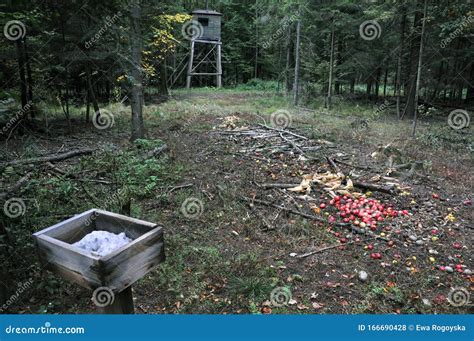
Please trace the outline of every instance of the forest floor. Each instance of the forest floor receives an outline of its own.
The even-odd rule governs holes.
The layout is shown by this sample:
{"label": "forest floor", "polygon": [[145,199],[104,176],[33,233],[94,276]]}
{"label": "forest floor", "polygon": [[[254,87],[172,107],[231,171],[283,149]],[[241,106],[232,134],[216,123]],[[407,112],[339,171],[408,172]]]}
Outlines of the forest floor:
{"label": "forest floor", "polygon": [[[51,128],[55,136],[38,133],[9,139],[4,159],[11,160],[89,147],[96,150],[93,154],[50,164],[6,166],[2,168],[2,187],[8,187],[30,171],[32,181],[17,194],[26,204],[26,214],[5,223],[9,237],[6,263],[10,280],[2,280],[12,288],[31,278],[33,284],[9,307],[9,311],[19,313],[86,313],[95,311],[89,292],[44,271],[37,262],[30,234],[94,206],[118,212],[122,203],[111,202],[111,195],[124,188],[131,201],[131,216],[165,225],[166,261],[133,286],[137,313],[462,313],[470,311],[467,305],[456,307],[449,302],[451,288],[461,287],[473,294],[473,283],[472,166],[472,127],[461,131],[452,130],[445,121],[420,122],[417,140],[410,138],[410,122],[397,120],[387,115],[368,120],[364,112],[373,110],[352,105],[336,104],[332,112],[288,107],[285,98],[258,91],[191,91],[178,91],[166,103],[146,105],[144,113],[149,138],[131,145],[128,141],[129,108],[114,105],[107,108],[114,114],[115,124],[110,129],[98,130],[77,120],[70,129],[63,121],[53,121]],[[344,225],[323,185],[313,184],[310,191],[305,185],[300,193],[289,191],[285,184],[300,185],[304,176],[339,171],[354,180],[389,189],[389,193],[350,187],[348,192],[360,192],[367,198],[409,213],[386,219],[370,232]],[[281,132],[271,113],[281,110],[289,126]],[[198,210],[186,213],[183,203],[193,200]],[[164,144],[168,146],[167,151],[150,158],[155,148]],[[283,298],[285,305],[274,301]]]}

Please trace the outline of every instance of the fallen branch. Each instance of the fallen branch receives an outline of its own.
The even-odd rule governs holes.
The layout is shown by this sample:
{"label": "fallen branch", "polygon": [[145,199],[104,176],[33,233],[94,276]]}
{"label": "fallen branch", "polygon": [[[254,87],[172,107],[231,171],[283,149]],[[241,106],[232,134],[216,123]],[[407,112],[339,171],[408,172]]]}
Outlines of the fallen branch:
{"label": "fallen branch", "polygon": [[274,188],[280,188],[284,189],[291,188],[298,186],[300,184],[295,184],[277,183],[264,183],[262,184],[257,184],[258,187],[267,188],[267,189]]}
{"label": "fallen branch", "polygon": [[40,157],[17,160],[12,161],[1,164],[1,167],[12,166],[10,165],[32,164],[46,162],[53,162],[60,161],[81,155],[90,154],[95,151],[93,149],[81,149],[79,150],[71,151],[63,153]]}
{"label": "fallen branch", "polygon": [[22,187],[29,181],[32,174],[32,172],[30,172],[28,173],[17,181],[16,183],[9,188],[7,188],[5,192],[0,193],[0,200],[5,198],[6,197],[10,194],[14,193],[20,189]]}
{"label": "fallen branch", "polygon": [[281,131],[280,134],[279,134],[282,139],[291,145],[292,148],[296,150],[299,154],[304,155],[304,153],[302,149],[291,140],[285,137]]}
{"label": "fallen branch", "polygon": [[[352,240],[354,241],[350,241],[344,244],[338,243],[340,244],[337,244],[322,248],[296,256],[296,258],[305,258],[312,255],[331,249],[333,249],[342,245],[349,245],[354,243],[356,241]],[[363,241],[366,242],[374,239],[378,239],[378,237],[372,237],[374,238],[369,238]]]}
{"label": "fallen branch", "polygon": [[370,184],[354,180],[353,183],[354,186],[363,189],[371,191],[375,191],[393,195],[394,193],[395,195],[395,187],[393,186],[380,186],[372,184]]}
{"label": "fallen branch", "polygon": [[272,127],[262,124],[258,124],[258,125],[267,129],[277,131],[282,133],[286,133],[302,139],[307,140],[308,140],[308,138],[304,136],[296,134],[296,133],[291,132],[287,130]]}
{"label": "fallen branch", "polygon": [[160,146],[156,148],[155,148],[149,152],[145,154],[145,155],[144,159],[148,159],[153,157],[157,157],[162,153],[168,150],[168,148],[167,144],[164,144]]}
{"label": "fallen branch", "polygon": [[[293,209],[287,208],[281,205],[275,204],[262,200],[258,199],[254,199],[246,197],[241,197],[242,200],[248,202],[252,204],[255,203],[260,204],[265,206],[277,208],[283,211],[293,214],[301,216],[305,218],[325,223],[328,223],[327,220],[317,216],[298,211],[297,211]],[[351,224],[345,223],[334,223],[334,225],[341,226],[346,227],[344,226],[348,226]]]}
{"label": "fallen branch", "polygon": [[167,193],[169,194],[176,190],[192,187],[194,185],[191,183],[189,184],[188,184],[172,187]]}
{"label": "fallen branch", "polygon": [[341,173],[340,169],[332,159],[328,157],[326,157],[327,160],[330,166],[335,173]]}
{"label": "fallen branch", "polygon": [[[322,248],[309,252],[299,255],[296,256],[296,258],[305,258],[312,255],[325,251],[331,249],[341,246],[341,243]],[[354,241],[350,241],[350,242],[345,243],[345,245],[352,244],[354,243]]]}

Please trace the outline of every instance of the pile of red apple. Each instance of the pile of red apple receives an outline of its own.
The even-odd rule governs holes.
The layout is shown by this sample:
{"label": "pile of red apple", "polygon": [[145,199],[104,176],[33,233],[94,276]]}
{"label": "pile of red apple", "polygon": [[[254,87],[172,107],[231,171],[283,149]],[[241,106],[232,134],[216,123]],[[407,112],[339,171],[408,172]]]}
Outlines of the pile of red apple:
{"label": "pile of red apple", "polygon": [[[350,223],[356,226],[363,228],[367,227],[374,231],[377,229],[377,225],[388,219],[403,215],[409,215],[408,210],[397,210],[391,205],[382,204],[379,200],[373,199],[369,199],[364,196],[358,198],[354,198],[347,196],[336,196],[329,201],[329,205],[335,207],[338,212],[336,216],[340,217],[344,223]],[[333,224],[338,219],[334,216],[329,216],[328,221]],[[325,209],[328,205],[324,203],[320,203],[320,209]]]}

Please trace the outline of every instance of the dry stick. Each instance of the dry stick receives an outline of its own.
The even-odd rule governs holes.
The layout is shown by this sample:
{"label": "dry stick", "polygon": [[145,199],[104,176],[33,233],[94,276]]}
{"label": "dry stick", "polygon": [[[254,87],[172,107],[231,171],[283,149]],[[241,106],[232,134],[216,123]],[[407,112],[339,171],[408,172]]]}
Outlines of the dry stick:
{"label": "dry stick", "polygon": [[281,133],[279,134],[282,139],[291,145],[291,147],[295,149],[302,155],[304,155],[304,153],[302,149],[298,146],[291,140],[283,136],[283,133],[279,132]]}
{"label": "dry stick", "polygon": [[353,185],[356,187],[367,190],[371,191],[375,191],[384,193],[392,195],[394,194],[394,187],[386,186],[379,186],[362,182],[357,181],[353,181]]}
{"label": "dry stick", "polygon": [[[241,199],[247,202],[260,204],[266,206],[277,208],[286,212],[304,217],[313,220],[325,223],[328,223],[325,219],[309,214],[284,207],[280,205],[275,204],[262,200],[258,199],[254,199],[246,197],[241,197]],[[334,225],[341,226],[345,227],[350,225],[351,224],[341,223],[334,223]]]}
{"label": "dry stick", "polygon": [[308,140],[308,138],[304,136],[300,135],[297,134],[287,130],[276,128],[270,127],[266,125],[262,124],[258,124],[258,125],[267,129],[276,131],[289,134],[302,139],[307,140]]}
{"label": "dry stick", "polygon": [[157,157],[162,153],[168,150],[169,149],[167,145],[168,144],[164,144],[160,146],[156,148],[155,148],[149,152],[144,155],[143,159],[148,159],[153,157]]}
{"label": "dry stick", "polygon": [[[304,258],[321,252],[338,247],[342,245],[341,243],[334,245],[322,248],[296,256],[296,258]],[[372,237],[374,238],[369,238],[363,241],[364,242],[366,242],[374,239],[378,239],[378,237]],[[346,243],[343,245],[347,245],[352,244],[356,241],[350,241]]]}
{"label": "dry stick", "polygon": [[27,159],[10,161],[11,162],[2,163],[1,166],[2,167],[13,165],[29,164],[45,162],[59,161],[63,160],[77,156],[87,154],[91,154],[95,149],[81,149],[79,150],[71,151],[59,154],[52,155]]}
{"label": "dry stick", "polygon": [[281,188],[286,189],[295,187],[299,185],[300,184],[295,184],[277,183],[264,183],[262,184],[257,184],[258,187],[267,188],[267,189],[274,188]]}
{"label": "dry stick", "polygon": [[26,184],[29,180],[32,174],[32,172],[30,172],[28,173],[17,181],[14,185],[9,188],[7,188],[5,192],[1,193],[0,194],[0,199],[4,199],[6,197],[10,194],[14,193],[17,191]]}
{"label": "dry stick", "polygon": [[328,157],[326,157],[327,160],[332,169],[337,173],[341,173],[340,168],[336,165],[334,161]]}
{"label": "dry stick", "polygon": [[192,187],[194,185],[191,183],[189,184],[188,184],[172,187],[167,193],[169,194],[176,190]]}

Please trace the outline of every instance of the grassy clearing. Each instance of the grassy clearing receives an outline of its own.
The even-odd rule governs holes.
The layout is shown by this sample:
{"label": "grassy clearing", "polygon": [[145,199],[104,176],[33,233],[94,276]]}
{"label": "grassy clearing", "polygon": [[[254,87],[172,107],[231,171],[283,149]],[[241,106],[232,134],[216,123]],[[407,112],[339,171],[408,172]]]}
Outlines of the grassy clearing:
{"label": "grassy clearing", "polygon": [[[65,175],[45,166],[34,169],[33,179],[21,194],[27,206],[27,214],[17,219],[1,218],[11,241],[0,240],[2,262],[7,270],[3,284],[10,288],[30,277],[34,279],[34,286],[27,295],[10,308],[14,312],[64,312],[93,311],[94,307],[84,297],[88,293],[68,284],[53,275],[41,273],[30,237],[31,233],[92,207],[99,207],[119,213],[130,206],[130,215],[162,223],[167,227],[167,261],[137,284],[135,291],[140,308],[145,312],[212,313],[244,312],[259,313],[274,287],[290,287],[295,294],[301,294],[298,303],[310,307],[312,303],[305,291],[317,290],[325,300],[337,294],[315,284],[300,268],[289,268],[288,261],[261,246],[271,236],[271,243],[293,250],[311,245],[312,240],[329,246],[338,240],[331,234],[305,219],[292,217],[274,232],[262,234],[259,220],[249,216],[248,207],[235,200],[252,180],[253,171],[226,153],[227,146],[209,144],[207,135],[225,116],[236,115],[249,122],[269,122],[271,113],[280,109],[289,110],[294,125],[311,138],[329,140],[348,147],[356,157],[347,162],[359,164],[380,146],[391,143],[400,151],[404,161],[422,160],[428,174],[445,177],[452,191],[467,186],[470,172],[470,152],[466,147],[472,140],[472,135],[446,128],[446,122],[436,121],[421,124],[417,140],[413,141],[410,136],[410,122],[386,118],[372,105],[337,102],[330,113],[317,103],[309,111],[291,107],[284,96],[275,94],[273,90],[237,89],[229,90],[199,89],[191,91],[175,91],[172,98],[164,103],[146,105],[144,113],[150,138],[130,145],[128,141],[129,109],[121,104],[113,104],[105,108],[114,114],[114,127],[101,132],[90,126],[74,125],[72,134],[66,130],[54,138],[35,135],[20,137],[8,157],[31,157],[86,145],[99,148],[96,154],[61,163],[59,167]],[[364,289],[357,303],[336,312],[392,312],[397,309],[404,313],[428,311],[420,302],[401,307],[401,303],[411,299],[409,287],[389,287],[381,281],[376,281]],[[183,219],[181,206],[188,197],[196,197],[204,203],[204,213],[194,221]],[[1,179],[3,184],[12,184],[32,168],[26,166],[15,166],[2,169]],[[420,289],[427,290],[437,282],[427,274],[419,274]],[[147,155],[163,143],[170,145],[171,152],[156,158]],[[273,313],[296,312],[294,307],[274,308]],[[170,192],[171,188],[191,182],[193,187]],[[331,305],[325,304],[317,312],[334,312]],[[368,127],[350,124],[367,118]],[[241,177],[236,181],[226,179],[235,171]],[[81,108],[76,108],[74,120],[84,112]],[[48,119],[55,124],[65,123],[52,119],[52,113]],[[325,270],[324,258],[318,266]],[[302,308],[301,313],[313,311]]]}

